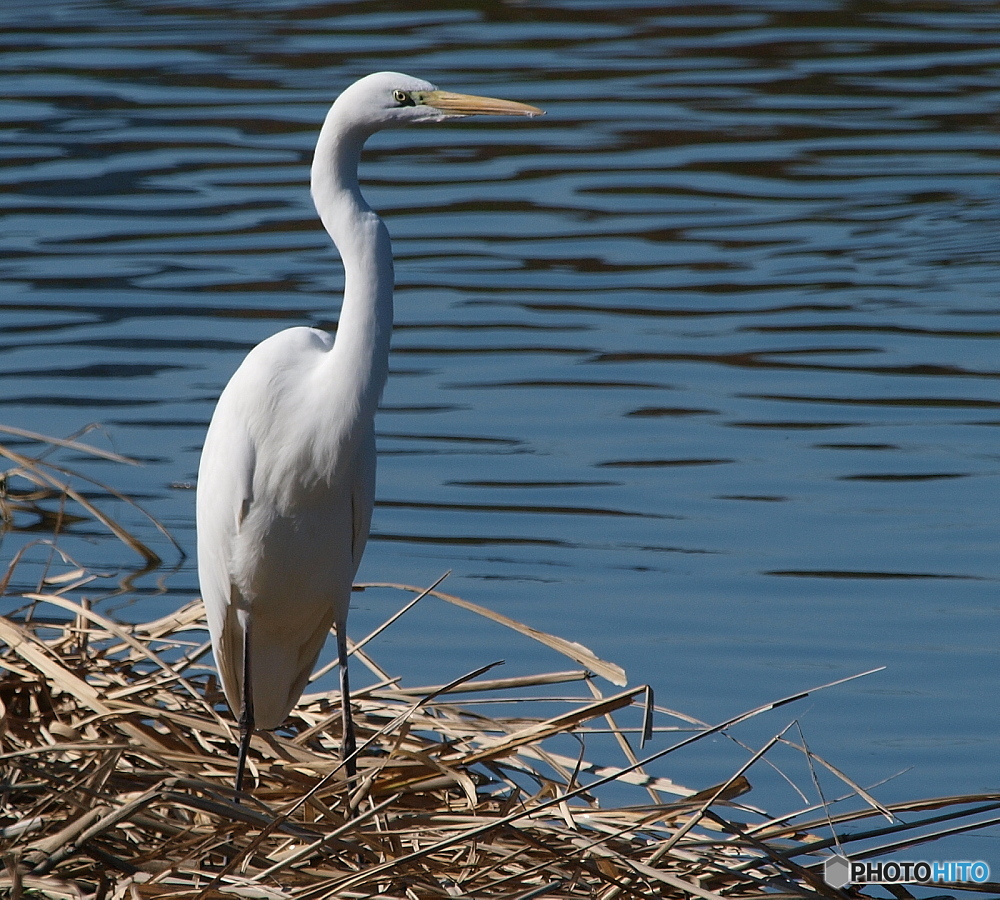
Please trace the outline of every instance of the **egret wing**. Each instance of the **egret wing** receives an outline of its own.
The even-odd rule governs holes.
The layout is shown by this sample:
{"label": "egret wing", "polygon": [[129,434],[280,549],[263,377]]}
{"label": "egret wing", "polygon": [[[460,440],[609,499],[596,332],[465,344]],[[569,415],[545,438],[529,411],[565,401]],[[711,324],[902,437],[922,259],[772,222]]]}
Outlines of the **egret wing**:
{"label": "egret wing", "polygon": [[244,606],[233,578],[233,556],[239,531],[253,501],[253,483],[256,455],[253,443],[238,417],[231,414],[231,404],[226,402],[224,393],[210,425],[202,455],[197,490],[198,569],[203,601],[216,655],[216,662],[228,701],[235,714],[239,715],[242,705],[243,642],[245,617],[239,615]]}

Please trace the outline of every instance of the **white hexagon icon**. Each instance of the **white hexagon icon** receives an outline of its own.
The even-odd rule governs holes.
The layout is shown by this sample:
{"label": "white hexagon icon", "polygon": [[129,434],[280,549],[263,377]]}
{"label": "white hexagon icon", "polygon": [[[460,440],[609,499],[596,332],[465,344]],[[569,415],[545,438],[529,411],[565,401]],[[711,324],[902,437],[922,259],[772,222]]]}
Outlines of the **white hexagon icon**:
{"label": "white hexagon icon", "polygon": [[824,865],[824,879],[829,886],[839,889],[842,888],[850,883],[850,863],[847,858],[838,854],[826,858]]}

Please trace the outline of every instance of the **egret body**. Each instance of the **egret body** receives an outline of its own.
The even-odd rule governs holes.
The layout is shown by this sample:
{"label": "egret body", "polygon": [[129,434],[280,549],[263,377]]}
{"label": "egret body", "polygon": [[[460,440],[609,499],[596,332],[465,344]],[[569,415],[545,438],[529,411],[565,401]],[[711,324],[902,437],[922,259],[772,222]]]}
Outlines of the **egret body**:
{"label": "egret body", "polygon": [[336,631],[341,680],[343,749],[348,775],[354,775],[355,743],[350,713],[346,629],[352,583],[367,542],[373,506],[376,468],[374,417],[387,375],[393,312],[393,261],[388,229],[361,195],[357,174],[363,143],[378,129],[415,122],[436,122],[474,114],[539,115],[543,111],[525,104],[440,91],[431,83],[398,73],[384,72],[364,77],[342,92],[329,111],[319,135],[311,171],[311,193],[320,218],[342,257],[345,273],[344,295],[335,336],[315,328],[293,327],[266,339],[249,353],[220,396],[204,443],[197,484],[197,533],[199,578],[219,674],[230,708],[239,716],[242,734],[236,786],[239,792],[252,731],[280,727],[298,701],[332,625]]}

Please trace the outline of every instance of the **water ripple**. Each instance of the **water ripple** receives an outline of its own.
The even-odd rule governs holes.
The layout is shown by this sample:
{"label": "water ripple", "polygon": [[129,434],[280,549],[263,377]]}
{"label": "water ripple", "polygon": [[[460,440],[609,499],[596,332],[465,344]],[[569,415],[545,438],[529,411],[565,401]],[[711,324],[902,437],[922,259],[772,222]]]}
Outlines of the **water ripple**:
{"label": "water ripple", "polygon": [[[996,576],[1000,193],[996,149],[1000,12],[998,2],[674,4],[650,0],[392,4],[309,0],[93,0],[77,3],[43,0],[0,8],[0,193],[0,404],[5,422],[61,436],[103,421],[103,440],[148,462],[120,477],[194,554],[191,486],[213,401],[249,347],[288,325],[335,326],[343,271],[312,209],[306,181],[316,133],[331,99],[354,78],[377,69],[409,70],[450,88],[538,103],[548,114],[534,121],[471,120],[376,135],[361,166],[367,199],[383,213],[395,245],[397,294],[392,372],[378,418],[379,504],[362,577],[427,584],[448,568],[459,592],[628,662],[631,676],[682,695],[674,705],[706,717],[730,714],[734,683],[754,697],[782,695],[797,672],[881,664],[924,705],[887,705],[862,689],[840,701],[861,710],[825,731],[824,756],[855,761],[873,783],[862,720],[903,736],[885,771],[924,763],[940,791],[965,791],[962,759],[919,755],[926,722],[997,745],[984,673],[995,671],[995,595],[984,590]],[[143,615],[159,615],[197,590],[192,559],[171,575],[137,577]],[[68,550],[103,570],[131,565],[83,525],[70,527]],[[444,659],[413,658],[421,683],[454,677],[471,645]],[[34,591],[48,558],[19,569],[17,588]],[[5,534],[0,547],[10,557],[30,536]]]}

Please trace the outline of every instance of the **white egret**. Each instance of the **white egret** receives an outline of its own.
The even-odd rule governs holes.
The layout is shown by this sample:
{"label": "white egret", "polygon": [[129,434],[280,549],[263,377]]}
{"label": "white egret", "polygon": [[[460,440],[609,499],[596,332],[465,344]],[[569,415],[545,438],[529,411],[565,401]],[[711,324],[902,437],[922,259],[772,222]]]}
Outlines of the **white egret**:
{"label": "white egret", "polygon": [[247,751],[254,730],[279,728],[299,699],[332,624],[336,631],[342,703],[343,753],[349,778],[355,774],[355,742],[351,716],[345,631],[352,583],[369,535],[375,485],[374,417],[386,378],[393,313],[393,260],[387,227],[361,196],[357,173],[361,150],[368,137],[381,128],[481,114],[535,116],[543,111],[527,104],[441,91],[428,82],[399,73],[381,72],[358,80],[336,99],[320,131],[311,171],[311,192],[318,214],[342,257],[345,273],[344,296],[335,337],[317,328],[291,327],[263,341],[249,353],[220,396],[205,439],[197,485],[198,570],[217,666],[229,705],[239,717],[241,732],[236,788],[241,790]]}

